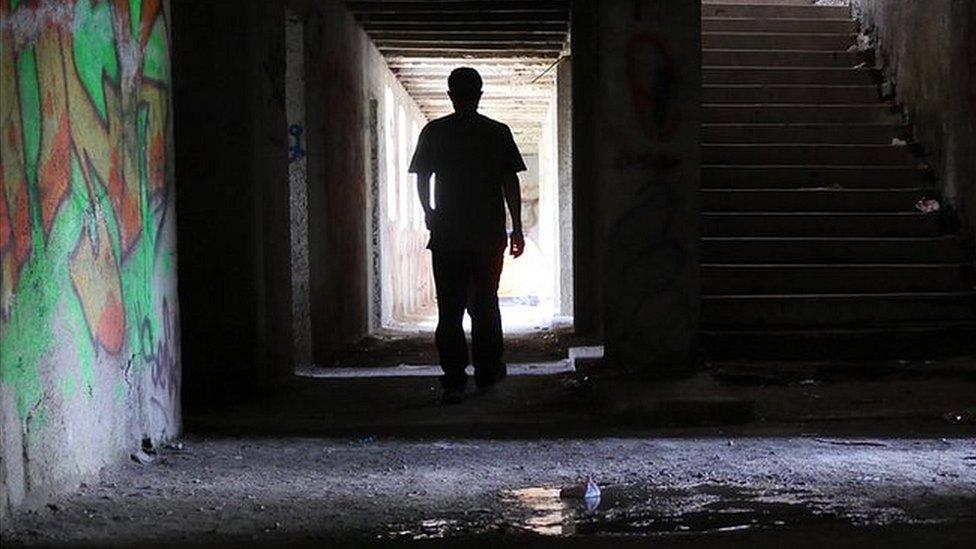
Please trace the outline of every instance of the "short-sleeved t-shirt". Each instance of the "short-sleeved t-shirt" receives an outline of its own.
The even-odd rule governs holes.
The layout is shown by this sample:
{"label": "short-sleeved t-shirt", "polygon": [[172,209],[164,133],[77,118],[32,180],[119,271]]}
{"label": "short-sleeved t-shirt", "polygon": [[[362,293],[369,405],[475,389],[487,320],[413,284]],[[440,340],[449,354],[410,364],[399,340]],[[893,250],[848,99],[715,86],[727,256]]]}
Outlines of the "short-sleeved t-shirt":
{"label": "short-sleeved t-shirt", "polygon": [[428,248],[434,250],[490,250],[504,248],[506,244],[505,216],[502,176],[527,170],[508,126],[476,113],[464,114],[455,113],[428,123],[421,132],[409,169],[410,173],[435,173],[434,212]]}

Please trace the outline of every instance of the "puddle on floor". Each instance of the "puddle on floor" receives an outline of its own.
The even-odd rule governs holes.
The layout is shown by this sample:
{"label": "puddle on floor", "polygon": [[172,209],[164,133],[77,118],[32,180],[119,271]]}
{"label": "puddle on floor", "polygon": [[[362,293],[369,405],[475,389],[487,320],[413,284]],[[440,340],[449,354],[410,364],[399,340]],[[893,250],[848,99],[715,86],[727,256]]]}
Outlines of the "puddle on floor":
{"label": "puddle on floor", "polygon": [[654,488],[640,485],[606,486],[596,502],[579,497],[580,489],[526,489],[507,492],[507,496],[527,512],[526,518],[511,522],[516,528],[545,535],[600,534],[649,534],[695,532],[722,532],[781,527],[800,524],[850,522],[839,514],[829,511],[808,492],[760,492],[726,486],[702,485],[685,488]]}
{"label": "puddle on floor", "polygon": [[474,535],[490,533],[529,533],[547,536],[562,536],[596,534],[641,535],[731,532],[818,525],[853,524],[852,518],[830,508],[808,491],[758,491],[718,485],[700,485],[681,488],[662,488],[636,485],[605,486],[599,498],[583,498],[583,487],[538,486],[503,491],[500,497],[505,506],[501,516],[488,514],[426,520],[421,523],[394,528],[384,537],[396,539],[433,539],[461,535]]}

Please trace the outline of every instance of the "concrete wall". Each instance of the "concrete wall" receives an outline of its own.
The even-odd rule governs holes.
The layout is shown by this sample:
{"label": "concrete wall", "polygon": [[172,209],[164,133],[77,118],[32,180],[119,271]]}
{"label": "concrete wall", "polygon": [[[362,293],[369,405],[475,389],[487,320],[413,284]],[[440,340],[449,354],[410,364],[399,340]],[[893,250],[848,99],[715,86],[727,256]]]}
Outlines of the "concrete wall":
{"label": "concrete wall", "polygon": [[[306,363],[330,364],[335,347],[355,342],[369,330],[371,213],[369,190],[374,169],[370,147],[370,99],[378,99],[382,127],[384,86],[391,84],[398,98],[406,97],[374,47],[340,2],[295,0],[268,2],[259,0],[199,2],[182,0],[174,2],[174,67],[177,164],[180,204],[189,213],[179,219],[180,245],[192,259],[180,266],[180,297],[185,316],[184,370],[189,404],[240,398],[271,387]],[[289,162],[296,143],[288,120],[304,110],[304,126],[298,146],[302,153],[301,162]],[[290,18],[302,20],[301,44],[288,44],[286,9]],[[287,71],[290,46],[293,61],[298,46],[306,69],[301,77]],[[304,80],[304,109],[298,108],[287,82]],[[413,235],[416,262],[424,261],[419,237]],[[294,186],[304,172],[305,196]],[[408,102],[410,121],[421,114]],[[300,234],[304,223],[307,239]]]}
{"label": "concrete wall", "polygon": [[178,435],[181,430],[179,313],[176,291],[175,207],[172,165],[168,2],[95,3],[87,0],[32,3],[1,0],[0,9],[0,293],[0,515],[75,487],[104,465],[122,458],[146,437],[158,440]]}
{"label": "concrete wall", "polygon": [[948,202],[959,210],[970,235],[976,227],[976,2],[955,0],[852,0],[855,9],[866,28],[870,29],[888,77],[896,84],[896,100],[904,105],[914,126],[916,138],[928,153],[930,162],[940,177],[942,190]]}
{"label": "concrete wall", "polygon": [[305,49],[304,33],[305,21],[290,10],[286,10],[285,46],[286,50],[285,91],[286,111],[288,130],[288,161],[290,232],[293,359],[296,369],[312,365],[311,315],[309,285],[308,228],[306,121],[305,114],[306,65],[304,61]]}
{"label": "concrete wall", "polygon": [[573,316],[573,224],[572,213],[573,201],[572,188],[572,59],[566,56],[560,60],[556,69],[556,84],[551,94],[539,144],[540,197],[539,202],[540,216],[542,220],[539,243],[551,269],[551,280],[554,316]]}
{"label": "concrete wall", "polygon": [[385,60],[363,32],[361,38],[365,53],[366,101],[375,102],[376,139],[364,143],[371,154],[375,145],[376,169],[373,175],[376,184],[371,186],[370,231],[374,236],[370,246],[381,253],[370,255],[379,265],[373,264],[371,284],[381,288],[381,292],[372,292],[381,299],[378,304],[374,298],[371,306],[381,311],[371,327],[395,326],[410,322],[421,309],[430,309],[435,301],[430,253],[426,249],[429,235],[424,222],[422,209],[417,196],[415,175],[407,173],[419,133],[428,120],[387,66]]}
{"label": "concrete wall", "polygon": [[[424,251],[426,237],[411,177],[399,182],[396,173],[405,172],[415,139],[413,124],[421,129],[426,120],[389,70],[384,59],[348,11],[338,2],[294,2],[290,3],[307,16],[306,39],[309,68],[307,110],[309,125],[309,225],[314,351],[315,363],[328,364],[334,348],[357,341],[378,323],[387,323],[431,298],[429,256]],[[397,150],[387,150],[386,135],[399,140],[401,106],[405,117],[404,136],[408,143],[406,159]],[[380,297],[374,289],[378,275],[388,293]],[[376,127],[371,130],[371,104],[375,106]],[[386,89],[392,92],[392,109],[386,98]],[[397,204],[396,211],[390,211],[388,197]],[[377,270],[372,263],[377,256],[381,263]],[[379,255],[372,252],[375,244],[381,247]],[[372,209],[378,206],[381,210],[374,217]],[[370,194],[379,190],[378,198]]]}
{"label": "concrete wall", "polygon": [[308,146],[310,279],[312,314],[313,357],[316,364],[329,364],[335,347],[361,338],[368,330],[367,217],[367,196],[365,130],[367,107],[364,91],[364,48],[361,32],[348,12],[337,2],[326,2],[311,8],[306,29],[307,63],[309,68],[306,113],[309,125]]}
{"label": "concrete wall", "polygon": [[553,314],[559,314],[559,305],[562,289],[559,284],[559,276],[561,261],[559,235],[559,166],[557,135],[557,105],[556,90],[552,89],[550,96],[538,146],[538,205],[540,222],[538,229],[538,244],[541,252],[551,269],[549,280],[544,281],[551,290],[553,303]]}
{"label": "concrete wall", "polygon": [[[573,23],[574,81],[574,206],[576,210],[577,320],[600,321],[605,339],[607,361],[616,367],[653,376],[684,372],[694,365],[699,311],[698,239],[699,131],[701,101],[700,52],[700,3],[681,0],[642,1],[630,2],[574,3]],[[601,293],[594,293],[587,285],[599,286]]]}

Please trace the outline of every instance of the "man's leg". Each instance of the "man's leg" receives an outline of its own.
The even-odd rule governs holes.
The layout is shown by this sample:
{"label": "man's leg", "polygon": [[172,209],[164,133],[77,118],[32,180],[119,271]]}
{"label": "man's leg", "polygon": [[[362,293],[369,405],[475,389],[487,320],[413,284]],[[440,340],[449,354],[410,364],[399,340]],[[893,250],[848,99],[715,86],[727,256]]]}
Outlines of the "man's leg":
{"label": "man's leg", "polygon": [[476,381],[479,386],[488,386],[500,380],[505,374],[505,366],[502,361],[503,349],[503,340],[501,318],[497,293],[503,264],[503,256],[504,250],[478,253],[472,278],[472,291],[469,307],[472,320],[472,352]]}
{"label": "man's leg", "polygon": [[468,363],[468,351],[462,322],[468,293],[470,274],[468,254],[448,251],[432,251],[432,259],[438,310],[438,321],[435,338],[444,374],[441,379],[442,386],[446,389],[464,390],[466,382],[465,369]]}

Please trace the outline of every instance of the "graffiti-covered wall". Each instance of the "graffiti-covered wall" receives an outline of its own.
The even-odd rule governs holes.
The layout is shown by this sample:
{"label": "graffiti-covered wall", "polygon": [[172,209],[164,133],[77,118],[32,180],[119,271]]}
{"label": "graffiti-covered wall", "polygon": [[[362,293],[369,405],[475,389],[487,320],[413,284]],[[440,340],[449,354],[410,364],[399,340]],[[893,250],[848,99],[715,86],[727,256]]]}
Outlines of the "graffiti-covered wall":
{"label": "graffiti-covered wall", "polygon": [[0,315],[0,513],[68,487],[137,444],[142,437],[163,438],[178,434],[180,378],[173,195],[170,158],[169,35],[166,0],[0,0]]}

